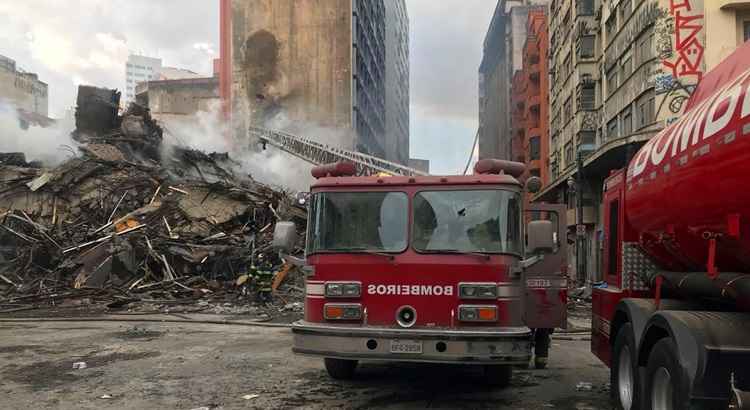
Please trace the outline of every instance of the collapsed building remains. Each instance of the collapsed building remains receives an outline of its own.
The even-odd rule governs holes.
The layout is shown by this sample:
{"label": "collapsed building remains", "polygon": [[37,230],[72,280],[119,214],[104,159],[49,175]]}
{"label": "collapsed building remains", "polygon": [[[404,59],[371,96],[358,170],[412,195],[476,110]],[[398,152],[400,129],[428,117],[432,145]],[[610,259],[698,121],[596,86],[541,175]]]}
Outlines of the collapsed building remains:
{"label": "collapsed building remains", "polygon": [[239,172],[240,168],[227,153],[208,153],[163,143],[162,130],[145,109],[133,103],[123,115],[118,114],[120,95],[117,91],[81,86],[78,95],[74,140],[80,145],[70,148],[70,158],[55,168],[46,168],[37,163],[28,163],[22,153],[0,153],[0,311],[11,311],[58,304],[74,299],[105,302],[109,307],[121,307],[139,302],[191,303],[199,299],[233,300],[265,289],[264,277],[281,271],[273,285],[274,291],[290,268],[272,251],[270,243],[275,222],[280,219],[294,220],[303,228],[307,213],[288,193],[272,189]]}

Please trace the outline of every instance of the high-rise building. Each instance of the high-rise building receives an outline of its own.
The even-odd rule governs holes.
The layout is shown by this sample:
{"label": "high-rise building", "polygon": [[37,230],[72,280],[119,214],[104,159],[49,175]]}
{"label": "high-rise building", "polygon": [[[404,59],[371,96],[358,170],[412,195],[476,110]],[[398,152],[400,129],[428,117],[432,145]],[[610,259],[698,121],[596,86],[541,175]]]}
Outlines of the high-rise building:
{"label": "high-rise building", "polygon": [[528,9],[525,41],[522,50],[522,68],[515,72],[512,83],[511,98],[511,121],[512,127],[511,160],[526,163],[527,175],[539,177],[544,185],[549,182],[549,148],[548,139],[549,105],[548,50],[549,44],[547,26],[547,6],[530,6]]}
{"label": "high-rise building", "polygon": [[130,102],[135,101],[136,93],[136,88],[139,83],[150,81],[158,78],[159,72],[162,67],[162,59],[130,54],[126,63],[125,74],[126,81],[125,96],[124,102]]}
{"label": "high-rise building", "polygon": [[384,140],[386,155],[385,159],[405,165],[409,163],[410,124],[409,119],[409,74],[409,21],[405,0],[384,0],[386,15],[386,64],[385,68],[386,88],[386,130]]}
{"label": "high-rise building", "polygon": [[499,0],[484,41],[482,61],[479,68],[479,119],[478,142],[480,159],[488,158],[511,159],[512,151],[511,83],[515,72],[522,69],[524,46],[526,42],[528,13],[531,7],[546,5],[550,0]]}
{"label": "high-rise building", "polygon": [[[235,132],[240,134],[250,124],[272,128],[281,128],[315,138],[334,133],[336,145],[388,159],[386,123],[386,30],[386,8],[383,0],[221,0],[222,84],[231,84],[221,89],[227,111],[232,112]],[[327,142],[334,142],[329,138],[323,138]]]}
{"label": "high-rise building", "polygon": [[602,278],[603,226],[601,204],[603,181],[612,171],[626,166],[641,146],[672,122],[678,121],[695,86],[705,73],[719,63],[750,35],[750,15],[743,1],[672,0],[552,0],[550,7],[550,182],[534,199],[569,204],[567,220],[571,232],[586,230],[578,245],[585,264],[575,264],[579,278],[594,281]]}
{"label": "high-rise building", "polygon": [[48,116],[48,85],[40,80],[36,74],[26,72],[18,68],[15,61],[7,57],[0,55],[0,102],[5,102],[10,104],[19,110],[35,114],[46,117]]}
{"label": "high-rise building", "polygon": [[506,39],[506,28],[507,18],[504,1],[500,0],[497,5],[483,44],[483,57],[479,69],[478,78],[479,94],[478,145],[479,159],[493,158],[502,159],[510,159],[510,138],[507,131],[510,122],[509,111],[509,72]]}

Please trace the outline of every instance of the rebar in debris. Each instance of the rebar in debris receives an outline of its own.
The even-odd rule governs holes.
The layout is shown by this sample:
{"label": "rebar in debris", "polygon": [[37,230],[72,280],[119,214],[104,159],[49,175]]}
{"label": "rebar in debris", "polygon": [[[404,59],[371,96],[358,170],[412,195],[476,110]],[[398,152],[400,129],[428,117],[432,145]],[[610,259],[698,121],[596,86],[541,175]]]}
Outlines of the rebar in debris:
{"label": "rebar in debris", "polygon": [[123,194],[119,201],[118,201],[111,214],[107,221],[107,223],[111,222],[114,216],[122,202],[124,200],[128,193],[127,189]]}

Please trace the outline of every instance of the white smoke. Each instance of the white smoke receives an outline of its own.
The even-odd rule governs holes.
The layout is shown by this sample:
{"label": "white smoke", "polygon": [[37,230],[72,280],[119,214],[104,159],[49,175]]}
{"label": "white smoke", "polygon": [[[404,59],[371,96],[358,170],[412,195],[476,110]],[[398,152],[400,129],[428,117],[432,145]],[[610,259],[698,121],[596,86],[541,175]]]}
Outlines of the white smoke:
{"label": "white smoke", "polygon": [[301,159],[270,146],[263,151],[258,141],[250,141],[246,136],[238,135],[232,140],[228,122],[222,119],[220,104],[216,103],[211,105],[207,111],[202,111],[190,116],[164,116],[158,119],[164,130],[164,146],[167,151],[175,146],[183,146],[209,153],[214,152],[228,152],[231,159],[240,164],[240,172],[251,175],[253,179],[271,186],[297,191],[308,191],[312,180],[310,172],[312,165]]}
{"label": "white smoke", "polygon": [[76,154],[76,143],[72,140],[71,133],[75,129],[74,119],[69,117],[58,121],[46,128],[32,124],[26,129],[22,128],[18,112],[16,108],[4,102],[0,102],[0,153],[21,152],[25,154],[27,161],[40,161],[46,166],[55,166]]}

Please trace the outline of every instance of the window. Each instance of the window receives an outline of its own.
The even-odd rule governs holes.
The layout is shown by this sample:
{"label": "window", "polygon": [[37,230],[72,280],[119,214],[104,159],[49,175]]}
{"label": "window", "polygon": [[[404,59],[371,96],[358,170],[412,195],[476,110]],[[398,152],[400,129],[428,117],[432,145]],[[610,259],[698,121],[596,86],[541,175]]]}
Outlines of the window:
{"label": "window", "polygon": [[348,253],[374,251],[387,252],[400,252],[406,249],[407,243],[408,211],[408,199],[406,194],[399,192],[371,192],[353,193],[336,192],[314,194],[310,207],[310,220],[307,237],[307,250],[308,254],[324,252],[344,252]]}
{"label": "window", "polygon": [[521,254],[522,248],[520,223],[521,221],[521,201],[520,194],[514,192],[501,190],[468,190],[464,191],[426,191],[415,194],[413,205],[413,246],[418,252],[439,253],[472,252]]}
{"label": "window", "polygon": [[541,155],[540,136],[535,136],[530,138],[529,143],[529,159],[533,161],[534,160],[539,160]]}
{"label": "window", "polygon": [[653,44],[653,33],[650,29],[640,37],[638,48],[638,52],[639,56],[638,59],[639,65],[651,59],[654,55],[652,50]]}
{"label": "window", "polygon": [[607,243],[608,241],[608,275],[616,275],[618,270],[617,258],[617,254],[619,242],[619,200],[615,200],[610,203],[609,210],[609,225]]}
{"label": "window", "polygon": [[612,120],[608,122],[607,127],[607,138],[609,139],[613,139],[618,138],[618,129],[617,118],[613,118]]}
{"label": "window", "polygon": [[614,36],[617,29],[616,24],[617,26],[616,20],[617,18],[616,13],[611,13],[609,18],[606,22],[605,25],[607,37],[607,41],[610,42],[614,39]]}
{"label": "window", "polygon": [[616,64],[607,74],[607,92],[610,97],[614,93],[618,86],[618,67]]}
{"label": "window", "polygon": [[582,85],[580,99],[580,106],[581,110],[594,110],[596,103],[596,93],[595,84],[591,83]]}
{"label": "window", "polygon": [[579,58],[591,58],[595,57],[595,36],[591,35],[585,35],[580,37],[579,54]]}
{"label": "window", "polygon": [[621,18],[624,24],[625,19],[627,19],[630,15],[632,11],[632,0],[623,0],[620,4],[620,12]]}
{"label": "window", "polygon": [[572,103],[570,95],[565,101],[564,106],[563,119],[563,123],[567,123],[567,122],[572,116]]}
{"label": "window", "polygon": [[639,99],[637,103],[638,127],[639,129],[648,125],[655,121],[655,104],[653,91],[646,94]]}
{"label": "window", "polygon": [[633,133],[633,129],[632,112],[631,108],[627,108],[622,115],[622,128],[623,136],[627,136]]}
{"label": "window", "polygon": [[591,146],[595,144],[596,135],[596,131],[581,131],[579,134],[579,142],[582,146],[583,145]]}
{"label": "window", "polygon": [[631,74],[633,68],[632,59],[632,55],[630,50],[627,50],[621,60],[622,72],[622,81],[624,82],[627,77]]}
{"label": "window", "polygon": [[743,22],[744,36],[744,41],[746,41],[750,40],[750,21],[745,21]]}
{"label": "window", "polygon": [[594,13],[594,0],[577,0],[577,14],[580,15],[593,15]]}
{"label": "window", "polygon": [[573,152],[574,152],[573,147],[573,143],[569,142],[565,144],[565,161],[566,167],[570,166],[574,163],[575,159]]}

